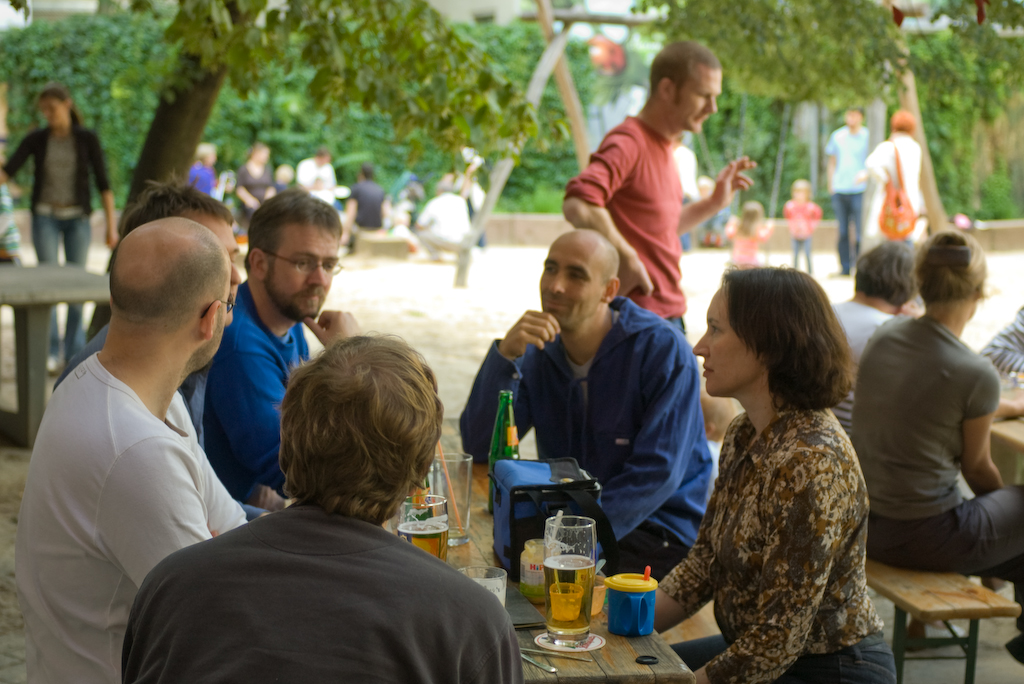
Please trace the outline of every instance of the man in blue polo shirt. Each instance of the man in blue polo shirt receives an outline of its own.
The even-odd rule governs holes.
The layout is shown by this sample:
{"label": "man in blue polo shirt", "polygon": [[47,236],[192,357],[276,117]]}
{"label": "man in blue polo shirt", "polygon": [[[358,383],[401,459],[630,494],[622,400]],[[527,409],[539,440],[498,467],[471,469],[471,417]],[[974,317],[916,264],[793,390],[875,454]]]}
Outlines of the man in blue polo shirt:
{"label": "man in blue polo shirt", "polygon": [[623,297],[618,297],[618,253],[604,237],[592,230],[576,230],[559,237],[550,248],[541,279],[542,311],[528,311],[503,338],[493,343],[478,374],[460,422],[464,449],[478,461],[486,460],[500,390],[513,390],[516,422],[523,434],[535,427],[540,459],[572,456],[602,484],[602,506],[619,543],[621,572],[641,572],[650,564],[655,578],[661,578],[686,556],[695,539],[704,512],[712,466],[699,399],[700,382],[695,355],[678,329]]}
{"label": "man in blue polo shirt", "polygon": [[[828,158],[828,187],[838,226],[838,252],[842,275],[850,275],[851,269],[859,254],[862,225],[862,202],[867,183],[856,179],[865,169],[865,162],[868,154],[869,130],[862,126],[863,115],[860,109],[852,108],[845,112],[845,125],[832,133],[826,147]],[[849,228],[851,218],[855,226],[855,235],[852,251]]]}
{"label": "man in blue polo shirt", "polygon": [[245,264],[249,279],[238,288],[233,324],[227,328],[208,375],[204,421],[207,455],[214,470],[235,499],[270,510],[282,508],[284,476],[277,461],[280,444],[280,406],[291,370],[310,357],[302,326],[308,327],[325,346],[337,337],[359,333],[357,322],[350,314],[337,311],[321,311],[335,274],[340,270],[338,255],[342,228],[336,209],[296,187],[285,191],[264,202],[251,218],[248,234],[249,250]]}

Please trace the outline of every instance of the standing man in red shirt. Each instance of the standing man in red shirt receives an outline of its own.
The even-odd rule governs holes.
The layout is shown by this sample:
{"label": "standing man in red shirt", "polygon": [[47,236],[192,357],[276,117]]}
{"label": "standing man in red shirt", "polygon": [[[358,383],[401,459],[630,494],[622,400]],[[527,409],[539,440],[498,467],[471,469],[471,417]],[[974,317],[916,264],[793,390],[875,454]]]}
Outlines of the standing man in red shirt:
{"label": "standing man in red shirt", "polygon": [[652,62],[650,97],[638,116],[628,118],[607,134],[585,170],[568,184],[562,212],[573,227],[597,230],[614,245],[620,254],[620,291],[638,304],[682,328],[687,303],[680,284],[681,235],[705,221],[730,204],[735,191],[749,188],[753,182],[742,173],[756,165],[745,157],[728,164],[718,175],[715,191],[710,197],[684,205],[681,185],[673,154],[673,143],[684,131],[700,132],[703,121],[717,110],[716,100],[722,89],[722,70],[720,62],[708,48],[693,42],[677,42],[664,47]]}

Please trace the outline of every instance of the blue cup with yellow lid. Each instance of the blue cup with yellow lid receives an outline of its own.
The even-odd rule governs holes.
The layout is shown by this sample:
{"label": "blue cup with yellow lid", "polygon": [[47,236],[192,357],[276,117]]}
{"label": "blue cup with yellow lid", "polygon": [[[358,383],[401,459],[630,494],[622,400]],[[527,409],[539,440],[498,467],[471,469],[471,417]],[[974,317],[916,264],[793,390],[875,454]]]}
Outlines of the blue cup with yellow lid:
{"label": "blue cup with yellow lid", "polygon": [[644,574],[634,573],[621,573],[606,579],[608,610],[608,629],[610,633],[627,637],[644,636],[652,633],[654,628],[655,598],[658,581],[650,577],[649,565]]}

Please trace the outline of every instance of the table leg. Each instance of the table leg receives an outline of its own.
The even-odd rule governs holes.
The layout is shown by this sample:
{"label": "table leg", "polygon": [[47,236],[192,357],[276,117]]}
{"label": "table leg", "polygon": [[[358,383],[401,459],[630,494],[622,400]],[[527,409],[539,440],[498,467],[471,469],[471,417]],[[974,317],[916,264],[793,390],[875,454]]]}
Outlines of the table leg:
{"label": "table leg", "polygon": [[46,363],[48,353],[50,316],[50,304],[14,306],[15,340],[17,366],[16,370],[18,406],[17,414],[0,410],[0,429],[19,445],[29,447],[33,446],[45,407],[45,395],[47,374]]}

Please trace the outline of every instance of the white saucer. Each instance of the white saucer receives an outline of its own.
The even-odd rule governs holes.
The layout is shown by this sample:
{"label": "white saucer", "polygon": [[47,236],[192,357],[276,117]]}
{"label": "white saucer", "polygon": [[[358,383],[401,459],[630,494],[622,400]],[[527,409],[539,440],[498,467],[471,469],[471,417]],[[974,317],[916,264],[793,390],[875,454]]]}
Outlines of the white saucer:
{"label": "white saucer", "polygon": [[597,650],[601,648],[605,645],[606,641],[602,636],[591,633],[587,639],[582,642],[579,646],[574,647],[562,646],[554,644],[549,633],[545,632],[535,637],[535,644],[544,649],[553,651],[564,652],[581,652]]}

